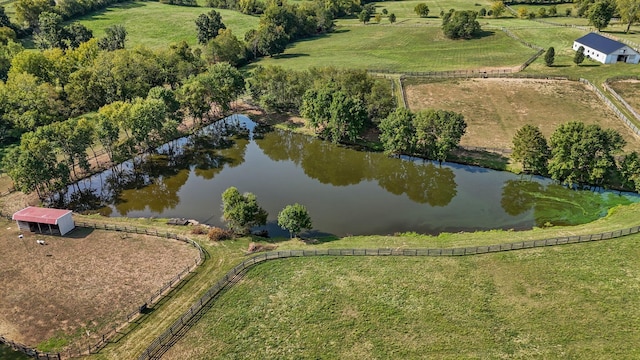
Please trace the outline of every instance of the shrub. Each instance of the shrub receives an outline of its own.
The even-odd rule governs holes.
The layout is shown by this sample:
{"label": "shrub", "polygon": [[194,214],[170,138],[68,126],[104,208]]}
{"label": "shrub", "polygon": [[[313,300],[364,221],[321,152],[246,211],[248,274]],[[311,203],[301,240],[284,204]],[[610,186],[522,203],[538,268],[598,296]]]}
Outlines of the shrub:
{"label": "shrub", "polygon": [[212,227],[207,234],[209,239],[213,241],[219,241],[231,239],[233,237],[233,233],[229,230],[224,229],[216,227]]}
{"label": "shrub", "polygon": [[195,226],[191,229],[190,233],[196,235],[201,235],[206,234],[208,233],[207,228],[206,228],[203,226]]}

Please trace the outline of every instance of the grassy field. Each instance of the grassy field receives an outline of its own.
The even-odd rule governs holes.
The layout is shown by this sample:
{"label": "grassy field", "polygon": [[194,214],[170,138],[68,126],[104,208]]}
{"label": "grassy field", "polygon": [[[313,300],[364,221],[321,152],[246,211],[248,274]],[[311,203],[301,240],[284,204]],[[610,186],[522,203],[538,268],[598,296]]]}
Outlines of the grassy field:
{"label": "grassy field", "polygon": [[580,121],[590,124],[598,124],[604,128],[612,128],[621,133],[627,142],[627,150],[640,150],[640,141],[595,95],[592,91],[579,82],[569,81],[526,80],[516,79],[473,79],[465,80],[420,82],[419,80],[409,81],[405,87],[409,108],[414,110],[432,108],[456,111],[464,115],[468,125],[466,134],[461,141],[462,145],[469,146],[512,148],[512,139],[518,129],[527,123],[538,126],[547,139],[559,125],[571,121]]}
{"label": "grassy field", "polygon": [[522,45],[499,31],[488,31],[481,39],[467,40],[449,40],[444,37],[439,27],[428,26],[416,27],[407,27],[396,25],[362,25],[351,22],[337,28],[336,32],[319,37],[297,42],[289,46],[284,54],[271,58],[265,58],[255,63],[261,65],[278,65],[291,68],[307,68],[313,66],[329,66],[404,71],[432,71],[466,69],[481,69],[518,66],[536,52]]}
{"label": "grassy field", "polygon": [[[127,30],[127,47],[142,45],[153,48],[161,48],[184,40],[191,45],[197,45],[195,20],[199,15],[210,11],[212,9],[205,7],[189,7],[175,6],[153,2],[129,2],[115,5],[80,18],[77,20],[92,30],[96,38],[104,35],[104,29],[112,25],[119,24],[124,26]],[[242,39],[245,32],[257,26],[259,18],[242,14],[236,11],[217,9],[221,13],[223,22],[237,37]]]}
{"label": "grassy field", "polygon": [[[308,258],[276,261],[253,268],[238,285],[225,293],[196,325],[162,358],[173,359],[229,358],[317,358],[320,354],[327,359],[404,358],[634,358],[640,355],[637,348],[627,345],[640,341],[640,318],[634,315],[640,303],[640,266],[637,262],[639,235],[611,241],[460,258]],[[350,238],[322,244],[317,247],[370,247],[453,246],[460,234],[450,234],[437,238]],[[468,243],[492,241],[498,243],[538,231],[520,233],[496,232],[462,235]],[[639,208],[635,204],[610,218],[586,226],[605,223],[618,216],[627,227],[635,223],[621,219]]]}
{"label": "grassy field", "polygon": [[620,96],[624,98],[627,103],[633,107],[636,111],[640,111],[640,81],[636,80],[627,80],[623,81],[617,81],[610,84],[610,85]]}
{"label": "grassy field", "polygon": [[[192,265],[198,256],[196,249],[181,242],[140,235],[132,235],[79,228],[64,237],[48,236],[22,232],[18,230],[16,224],[0,218],[0,226],[6,229],[0,237],[0,284],[3,289],[12,289],[0,298],[0,333],[11,340],[35,347],[43,351],[56,351],[79,339],[94,343],[97,337],[116,325],[120,325],[125,315],[143,303],[147,297],[188,266]],[[36,239],[43,239],[48,244],[43,246],[36,243]],[[24,238],[18,238],[18,233],[24,233]]]}

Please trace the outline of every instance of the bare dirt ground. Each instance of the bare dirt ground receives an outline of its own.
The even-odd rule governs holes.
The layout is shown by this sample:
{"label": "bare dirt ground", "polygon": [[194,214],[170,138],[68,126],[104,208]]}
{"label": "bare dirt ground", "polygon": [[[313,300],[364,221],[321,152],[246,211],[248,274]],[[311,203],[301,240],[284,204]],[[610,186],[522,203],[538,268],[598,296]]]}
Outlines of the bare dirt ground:
{"label": "bare dirt ground", "polygon": [[547,139],[559,125],[571,121],[581,121],[587,124],[598,124],[604,128],[611,128],[617,130],[627,142],[626,150],[640,150],[640,139],[619,120],[611,110],[591,91],[584,85],[579,82],[556,80],[498,79],[473,79],[451,80],[419,84],[407,84],[405,88],[409,108],[416,110],[431,108],[455,111],[463,114],[468,125],[466,134],[461,141],[461,145],[494,148],[511,148],[513,137],[518,129],[527,123],[538,126]]}
{"label": "bare dirt ground", "polygon": [[[20,233],[15,223],[1,218],[0,249],[0,334],[14,341],[33,347],[51,338],[73,339],[98,336],[118,325],[122,324],[125,316],[143,304],[150,295],[187,267],[193,265],[198,256],[197,250],[190,245],[177,241],[148,236],[79,228],[64,237],[47,236],[25,233],[22,239],[18,237]],[[36,239],[46,240],[46,245],[38,245]]]}

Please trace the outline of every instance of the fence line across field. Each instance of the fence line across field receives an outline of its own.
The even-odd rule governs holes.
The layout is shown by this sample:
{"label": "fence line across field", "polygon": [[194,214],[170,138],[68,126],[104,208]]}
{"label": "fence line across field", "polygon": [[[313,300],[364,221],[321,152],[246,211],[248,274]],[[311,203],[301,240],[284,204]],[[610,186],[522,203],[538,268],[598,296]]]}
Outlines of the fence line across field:
{"label": "fence line across field", "polygon": [[607,79],[603,84],[603,88],[608,92],[626,108],[636,119],[636,120],[640,122],[640,114],[623,98],[608,84],[615,81],[624,80],[640,80],[640,76],[618,76],[611,78]]}
{"label": "fence line across field", "polygon": [[629,128],[632,131],[636,134],[640,136],[640,129],[624,114],[619,110],[617,106],[608,99],[605,94],[588,80],[586,79],[580,78],[580,82],[588,86],[591,90],[595,92],[598,97],[623,121]]}
{"label": "fence line across field", "polygon": [[266,252],[252,257],[243,261],[228,272],[163,333],[151,343],[143,353],[139,356],[137,360],[159,359],[199,318],[212,301],[226,289],[239,281],[248,269],[260,263],[271,260],[295,257],[320,256],[466,256],[551,246],[613,239],[640,232],[640,226],[630,228],[597,234],[573,236],[490,245],[458,248],[412,249],[325,249],[303,250],[286,250]]}
{"label": "fence line across field", "polygon": [[193,264],[184,268],[181,272],[168,281],[160,288],[153,292],[145,302],[132,311],[128,313],[121,324],[112,328],[100,336],[96,342],[85,345],[76,345],[67,350],[55,353],[41,352],[36,349],[27,346],[10,340],[0,336],[0,343],[3,343],[15,350],[37,359],[52,359],[59,360],[68,358],[77,357],[98,352],[101,349],[122,329],[138,318],[142,314],[146,311],[147,307],[156,303],[164,297],[169,291],[177,286],[185,277],[196,269],[205,259],[205,252],[198,243],[187,237],[172,233],[133,227],[83,222],[76,222],[76,226],[96,229],[154,236],[181,241],[189,244],[195,247],[198,251],[198,258],[194,260]]}

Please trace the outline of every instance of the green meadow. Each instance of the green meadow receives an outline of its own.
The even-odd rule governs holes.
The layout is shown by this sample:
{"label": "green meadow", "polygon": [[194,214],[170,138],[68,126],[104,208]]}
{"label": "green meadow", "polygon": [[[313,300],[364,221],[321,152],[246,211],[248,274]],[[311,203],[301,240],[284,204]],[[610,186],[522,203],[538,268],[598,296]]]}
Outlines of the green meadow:
{"label": "green meadow", "polygon": [[[107,27],[118,24],[124,26],[128,32],[127,39],[127,47],[142,45],[153,48],[162,48],[174,43],[185,41],[191,45],[197,45],[197,41],[195,21],[200,14],[207,13],[213,9],[205,7],[188,7],[163,4],[156,2],[129,2],[115,5],[80,18],[77,20],[92,30],[96,38],[104,35],[104,31]],[[257,27],[258,18],[235,11],[223,9],[215,9],[222,14],[223,23],[241,40],[247,30]]]}
{"label": "green meadow", "polygon": [[[640,317],[635,315],[640,304],[640,265],[636,260],[640,253],[640,234],[614,240],[465,257],[330,257],[283,259],[262,264],[250,270],[240,282],[222,295],[199,321],[163,358],[170,359],[233,358],[257,358],[307,359],[422,358],[633,358],[640,356],[640,350],[628,344],[640,342]],[[637,224],[632,215],[638,205],[612,211],[612,216],[584,226],[522,232],[492,232],[469,234],[445,234],[439,237],[386,237],[347,238],[316,245],[282,243],[279,248],[350,247],[430,247],[515,241],[523,237],[567,233],[578,234],[593,226],[617,223],[624,227]]]}
{"label": "green meadow", "polygon": [[469,40],[451,40],[444,37],[439,27],[429,26],[411,27],[407,26],[370,24],[364,25],[351,22],[346,24],[340,23],[335,32],[314,38],[292,43],[283,54],[270,58],[264,58],[255,63],[261,65],[277,65],[293,68],[307,68],[313,66],[328,66],[400,71],[432,71],[510,67],[519,66],[536,52],[497,30],[484,31],[482,38]]}

